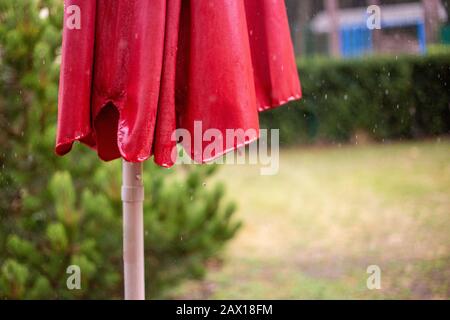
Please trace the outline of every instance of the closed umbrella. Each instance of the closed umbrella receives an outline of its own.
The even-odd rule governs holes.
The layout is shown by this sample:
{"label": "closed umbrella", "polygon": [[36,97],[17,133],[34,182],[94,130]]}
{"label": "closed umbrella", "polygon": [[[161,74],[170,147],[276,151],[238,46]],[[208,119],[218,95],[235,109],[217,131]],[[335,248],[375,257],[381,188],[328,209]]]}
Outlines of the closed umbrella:
{"label": "closed umbrella", "polygon": [[[159,166],[172,167],[176,160],[176,147],[175,130],[180,129],[192,134],[181,143],[194,160],[201,162],[212,160],[226,152],[252,142],[259,137],[258,112],[273,108],[302,96],[289,31],[284,0],[136,0],[98,1],[66,0],[59,95],[56,153],[62,156],[71,150],[73,142],[78,141],[94,149],[102,160],[109,161],[122,157],[123,161],[124,275],[126,299],[144,299],[143,230],[142,204],[144,193],[142,185],[142,162],[152,157]],[[221,140],[222,146],[208,156],[203,155],[208,142],[194,143],[196,123],[201,123],[200,135],[212,128],[225,136],[228,129],[252,132],[230,145]]]}

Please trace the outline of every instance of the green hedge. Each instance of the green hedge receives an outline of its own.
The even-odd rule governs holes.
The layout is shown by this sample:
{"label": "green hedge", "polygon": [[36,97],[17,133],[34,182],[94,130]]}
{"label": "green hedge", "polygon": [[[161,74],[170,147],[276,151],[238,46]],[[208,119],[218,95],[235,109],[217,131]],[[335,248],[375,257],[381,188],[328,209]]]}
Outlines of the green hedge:
{"label": "green hedge", "polygon": [[447,134],[450,130],[450,51],[443,50],[423,56],[382,56],[351,60],[334,60],[319,58],[298,61],[298,65],[302,84],[304,98],[298,102],[294,102],[285,107],[262,114],[262,128],[279,128],[281,132],[281,144],[288,145],[299,143],[323,141],[330,142],[347,142],[358,132],[364,132],[376,140],[395,139],[405,139]]}

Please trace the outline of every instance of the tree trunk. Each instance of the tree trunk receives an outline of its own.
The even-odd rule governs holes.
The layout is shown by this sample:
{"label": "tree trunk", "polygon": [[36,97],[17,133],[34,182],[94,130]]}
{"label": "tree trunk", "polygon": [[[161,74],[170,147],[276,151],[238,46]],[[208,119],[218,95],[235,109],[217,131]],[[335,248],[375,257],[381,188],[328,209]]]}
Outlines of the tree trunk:
{"label": "tree trunk", "polygon": [[330,23],[329,44],[329,50],[331,55],[335,57],[339,57],[341,52],[340,51],[340,39],[339,35],[340,31],[339,24],[339,9],[337,0],[325,0],[325,6]]}
{"label": "tree trunk", "polygon": [[440,25],[439,20],[439,7],[441,3],[440,0],[422,0],[423,8],[424,6],[425,22],[426,36],[427,44],[437,43],[439,39],[439,29]]}
{"label": "tree trunk", "polygon": [[298,14],[298,21],[297,25],[298,27],[296,31],[296,52],[301,55],[302,54],[306,54],[307,49],[306,46],[306,38],[305,40],[306,31],[309,21],[311,18],[311,0],[304,0],[299,2],[297,10]]}
{"label": "tree trunk", "polygon": [[[373,46],[374,52],[380,52],[382,48],[382,31],[378,29],[374,29],[373,31],[372,29],[372,36]],[[380,6],[380,0],[367,0],[367,4],[370,6],[371,5],[375,5]]]}

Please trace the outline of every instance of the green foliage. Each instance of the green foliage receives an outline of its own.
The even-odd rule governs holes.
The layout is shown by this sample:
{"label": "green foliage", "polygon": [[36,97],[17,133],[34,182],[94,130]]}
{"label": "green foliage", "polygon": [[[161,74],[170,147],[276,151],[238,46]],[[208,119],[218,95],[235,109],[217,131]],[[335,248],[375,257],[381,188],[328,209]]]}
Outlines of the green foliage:
{"label": "green foliage", "polygon": [[[16,299],[55,298],[65,299],[78,298],[122,298],[122,224],[120,190],[120,162],[101,163],[93,152],[76,146],[70,156],[58,159],[53,152],[55,134],[60,42],[63,2],[59,0],[0,0],[0,298]],[[163,297],[172,286],[184,279],[201,277],[205,271],[205,264],[209,259],[217,257],[226,241],[232,237],[240,226],[233,218],[234,205],[225,203],[223,185],[209,183],[216,167],[183,167],[176,171],[158,168],[147,162],[144,177],[146,190],[145,213],[146,279],[149,297]],[[65,269],[73,263],[81,268],[81,290],[68,290],[66,284],[68,276]],[[48,16],[38,14],[45,8],[49,9]]]}
{"label": "green foliage", "polygon": [[270,128],[279,128],[282,141],[285,145],[308,141],[349,141],[356,133],[361,131],[377,140],[392,139],[404,139],[444,134],[448,134],[450,130],[450,55],[448,50],[433,50],[426,56],[385,56],[351,60],[308,59],[298,62],[304,95],[303,101],[291,103],[288,107],[262,114],[263,126]]}

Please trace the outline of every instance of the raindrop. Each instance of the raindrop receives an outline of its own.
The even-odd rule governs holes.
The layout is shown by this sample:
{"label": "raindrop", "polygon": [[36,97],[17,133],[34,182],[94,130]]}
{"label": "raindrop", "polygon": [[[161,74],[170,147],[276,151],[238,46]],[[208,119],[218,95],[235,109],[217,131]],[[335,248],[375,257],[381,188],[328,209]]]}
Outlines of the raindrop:
{"label": "raindrop", "polygon": [[39,13],[39,18],[43,20],[48,18],[49,14],[49,9],[47,8],[42,8]]}

